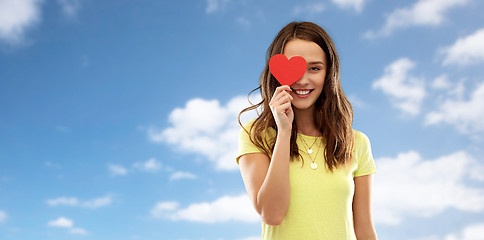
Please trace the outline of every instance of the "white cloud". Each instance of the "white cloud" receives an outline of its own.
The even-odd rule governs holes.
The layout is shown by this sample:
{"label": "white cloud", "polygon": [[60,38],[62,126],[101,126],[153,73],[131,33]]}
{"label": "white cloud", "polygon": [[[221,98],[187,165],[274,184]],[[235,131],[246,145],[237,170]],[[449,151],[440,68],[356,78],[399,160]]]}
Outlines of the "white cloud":
{"label": "white cloud", "polygon": [[472,34],[458,39],[452,46],[449,46],[442,49],[441,52],[446,55],[442,65],[469,65],[484,62],[484,28],[481,28]]}
{"label": "white cloud", "polygon": [[43,0],[2,0],[0,3],[0,40],[12,45],[20,44],[24,42],[25,32],[30,28],[40,22],[41,16],[41,11],[40,6]]}
{"label": "white cloud", "polygon": [[152,216],[158,218],[166,218],[175,221],[183,220],[195,222],[210,223],[226,222],[230,221],[256,223],[260,221],[259,216],[253,208],[247,195],[243,194],[238,196],[224,196],[212,202],[194,203],[183,209],[179,209],[179,203],[175,202],[158,202],[151,211]]}
{"label": "white cloud", "polygon": [[77,198],[69,197],[61,197],[54,199],[50,199],[46,201],[49,206],[57,206],[61,205],[72,206],[78,206],[79,204],[79,202]]}
{"label": "white cloud", "polygon": [[112,202],[112,197],[110,196],[104,196],[106,197],[102,197],[87,201],[82,203],[81,205],[82,207],[91,208],[98,208],[110,205]]}
{"label": "white cloud", "polygon": [[484,222],[480,223],[478,223],[471,225],[470,225],[463,229],[460,233],[454,234],[450,234],[445,237],[445,240],[478,240],[482,239],[482,236],[484,236]]}
{"label": "white cloud", "polygon": [[56,227],[65,228],[69,229],[69,233],[77,235],[85,235],[88,233],[85,229],[81,228],[74,227],[74,222],[71,220],[67,218],[63,217],[59,217],[59,218],[55,220],[49,221],[47,225],[51,227]]}
{"label": "white cloud", "polygon": [[367,106],[367,104],[355,94],[349,94],[347,97],[351,104],[352,104],[353,108],[363,108]]}
{"label": "white cloud", "polygon": [[[148,130],[148,135],[150,140],[156,142],[163,142],[173,146],[180,151],[202,155],[215,164],[215,168],[219,170],[235,170],[237,167],[235,160],[238,144],[238,137],[240,129],[237,119],[238,113],[245,107],[249,105],[246,97],[238,96],[230,100],[225,106],[221,106],[218,100],[207,100],[196,98],[188,101],[184,108],[177,108],[172,111],[169,116],[170,127],[162,130],[158,130],[152,126]],[[255,112],[243,115],[242,121],[256,117]]]}
{"label": "white cloud", "polygon": [[159,202],[153,207],[151,211],[150,211],[152,216],[158,218],[163,218],[171,216],[169,214],[169,213],[174,211],[179,207],[179,203],[174,201],[169,201],[171,202]]}
{"label": "white cloud", "polygon": [[110,205],[112,202],[112,197],[108,195],[108,196],[96,198],[91,200],[80,202],[77,198],[73,197],[61,197],[54,199],[49,199],[46,201],[47,205],[54,207],[57,206],[72,206],[77,207],[94,208],[98,208]]}
{"label": "white cloud", "polygon": [[339,6],[339,7],[344,9],[353,8],[355,11],[360,12],[362,11],[365,0],[332,0],[332,2]]}
{"label": "white cloud", "polygon": [[378,171],[374,178],[374,210],[375,222],[390,225],[399,225],[406,216],[431,217],[449,208],[453,208],[463,211],[478,213],[484,212],[484,189],[466,184],[466,183],[484,180],[480,175],[484,166],[466,152],[462,151],[457,152],[431,160],[425,160],[417,152],[411,151],[405,153],[401,153],[395,158],[380,158],[376,159]]}
{"label": "white cloud", "polygon": [[431,85],[432,88],[435,89],[439,90],[442,89],[447,89],[452,86],[448,79],[447,75],[443,74],[434,79],[434,80]]}
{"label": "white cloud", "polygon": [[251,24],[249,20],[246,18],[242,17],[238,17],[236,20],[237,23],[246,28],[250,28]]}
{"label": "white cloud", "polygon": [[452,99],[456,100],[457,99],[462,100],[464,97],[466,89],[465,86],[466,79],[462,79],[455,81],[456,80],[449,81],[446,75],[444,74],[434,79],[434,80],[431,84],[432,89],[437,91],[433,92],[438,94],[437,99],[437,104],[440,104],[446,101],[446,99]]}
{"label": "white cloud", "polygon": [[389,65],[385,68],[383,76],[373,82],[372,89],[380,89],[391,98],[393,105],[409,115],[417,115],[420,111],[421,104],[426,94],[424,83],[424,79],[415,77],[409,75],[408,72],[415,67],[415,63],[406,58],[400,58]]}
{"label": "white cloud", "polygon": [[463,229],[458,233],[451,233],[444,236],[433,235],[419,238],[411,239],[412,240],[481,240],[484,235],[484,222],[480,223],[476,223],[468,226]]}
{"label": "white cloud", "polygon": [[112,176],[119,176],[117,175],[123,176],[127,174],[127,169],[122,166],[113,164],[109,164],[108,166],[108,170],[109,170]]}
{"label": "white cloud", "polygon": [[440,237],[436,235],[433,235],[429,236],[421,237],[409,239],[410,240],[442,240],[442,237]]}
{"label": "white cloud", "polygon": [[365,34],[366,37],[371,38],[390,35],[394,30],[414,26],[438,26],[444,21],[445,17],[444,15],[451,9],[460,6],[466,5],[469,1],[467,0],[420,0],[410,7],[400,8],[395,10],[387,16],[385,25],[377,32],[369,31]]}
{"label": "white cloud", "polygon": [[223,11],[228,3],[230,1],[228,0],[207,0],[207,5],[206,10],[205,10],[207,14],[214,13],[214,12]]}
{"label": "white cloud", "polygon": [[251,237],[250,237],[239,239],[240,240],[260,240],[261,238],[261,236],[253,236]]}
{"label": "white cloud", "polygon": [[152,173],[156,172],[160,170],[162,166],[162,163],[156,160],[156,158],[151,158],[146,161],[147,162],[143,162],[139,163],[139,162],[133,164],[134,167],[140,170],[148,172],[152,172]]}
{"label": "white cloud", "polygon": [[64,217],[60,217],[56,220],[53,220],[48,222],[48,226],[54,227],[71,228],[73,225],[73,221]]}
{"label": "white cloud", "polygon": [[66,17],[73,18],[77,16],[77,14],[81,7],[80,0],[57,0],[62,9],[62,12]]}
{"label": "white cloud", "polygon": [[196,179],[197,177],[197,176],[191,173],[187,172],[177,172],[173,173],[170,177],[170,180],[174,180],[187,179]]}
{"label": "white cloud", "polygon": [[8,217],[8,216],[4,211],[0,211],[0,223],[4,222]]}
{"label": "white cloud", "polygon": [[72,228],[68,231],[72,234],[81,235],[87,235],[87,231],[85,229],[79,228]]}
{"label": "white cloud", "polygon": [[315,2],[311,3],[307,3],[303,5],[301,5],[301,4],[294,7],[293,12],[294,15],[302,15],[300,14],[309,15],[313,15],[321,13],[325,10],[325,7],[323,2]]}
{"label": "white cloud", "polygon": [[[481,82],[475,89],[468,100],[461,99],[459,92],[463,92],[463,86],[461,85],[461,90],[456,93],[457,97],[449,97],[442,101],[442,102],[436,111],[431,112],[426,115],[425,124],[428,125],[432,125],[441,123],[445,123],[453,126],[463,133],[472,134],[484,131],[484,108],[484,82]],[[451,91],[459,90],[459,88],[456,88]]]}

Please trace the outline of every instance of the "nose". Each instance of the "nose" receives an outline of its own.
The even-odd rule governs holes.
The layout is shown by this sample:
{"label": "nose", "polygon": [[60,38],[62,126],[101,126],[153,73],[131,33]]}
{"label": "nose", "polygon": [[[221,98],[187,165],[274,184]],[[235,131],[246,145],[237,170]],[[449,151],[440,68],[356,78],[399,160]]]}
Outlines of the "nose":
{"label": "nose", "polygon": [[309,75],[307,70],[304,75],[298,80],[294,83],[297,85],[299,85],[303,86],[309,84]]}

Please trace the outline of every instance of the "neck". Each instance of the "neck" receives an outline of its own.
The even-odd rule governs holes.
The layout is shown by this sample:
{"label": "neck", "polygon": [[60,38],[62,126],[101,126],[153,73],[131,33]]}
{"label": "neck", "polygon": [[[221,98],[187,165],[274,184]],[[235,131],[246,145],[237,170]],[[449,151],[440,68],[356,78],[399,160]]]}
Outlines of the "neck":
{"label": "neck", "polygon": [[315,109],[313,105],[312,107],[311,107],[307,109],[299,109],[293,108],[293,109],[295,116],[295,120],[297,127],[298,132],[305,135],[310,136],[320,136],[320,133],[318,129],[314,120],[314,114]]}

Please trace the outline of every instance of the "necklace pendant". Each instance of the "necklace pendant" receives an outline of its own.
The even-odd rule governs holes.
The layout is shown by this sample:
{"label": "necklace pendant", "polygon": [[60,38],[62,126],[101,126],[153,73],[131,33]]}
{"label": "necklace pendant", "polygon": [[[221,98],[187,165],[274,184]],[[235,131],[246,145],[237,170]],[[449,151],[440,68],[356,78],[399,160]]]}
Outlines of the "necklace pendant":
{"label": "necklace pendant", "polygon": [[316,166],[318,165],[314,162],[311,163],[311,168],[314,170],[316,170],[318,166]]}
{"label": "necklace pendant", "polygon": [[314,151],[310,148],[307,150],[308,154],[312,154],[313,152]]}

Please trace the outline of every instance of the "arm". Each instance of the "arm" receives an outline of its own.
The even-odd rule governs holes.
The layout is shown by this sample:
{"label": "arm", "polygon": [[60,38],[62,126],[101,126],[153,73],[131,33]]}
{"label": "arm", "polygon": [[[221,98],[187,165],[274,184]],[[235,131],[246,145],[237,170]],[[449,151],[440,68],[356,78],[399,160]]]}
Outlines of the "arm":
{"label": "arm", "polygon": [[241,156],[239,160],[241,174],[248,194],[256,210],[261,216],[262,220],[269,225],[279,225],[285,216],[289,204],[290,186],[289,179],[290,133],[279,132],[277,138],[272,159],[271,161],[268,156],[262,153],[252,153]]}
{"label": "arm", "polygon": [[267,155],[260,153],[253,153],[244,155],[239,158],[240,169],[247,192],[254,206],[264,222],[270,225],[279,225],[285,216],[289,205],[290,186],[289,175],[290,149],[290,141],[292,126],[294,115],[291,104],[292,98],[288,92],[291,91],[290,86],[279,86],[276,90],[269,104],[276,123],[278,127],[277,136],[271,160]]}
{"label": "arm", "polygon": [[371,212],[371,199],[373,180],[373,173],[368,175],[360,176],[354,178],[355,188],[355,192],[353,200],[353,216],[355,233],[358,240],[377,240],[377,235],[373,225],[372,217]]}

